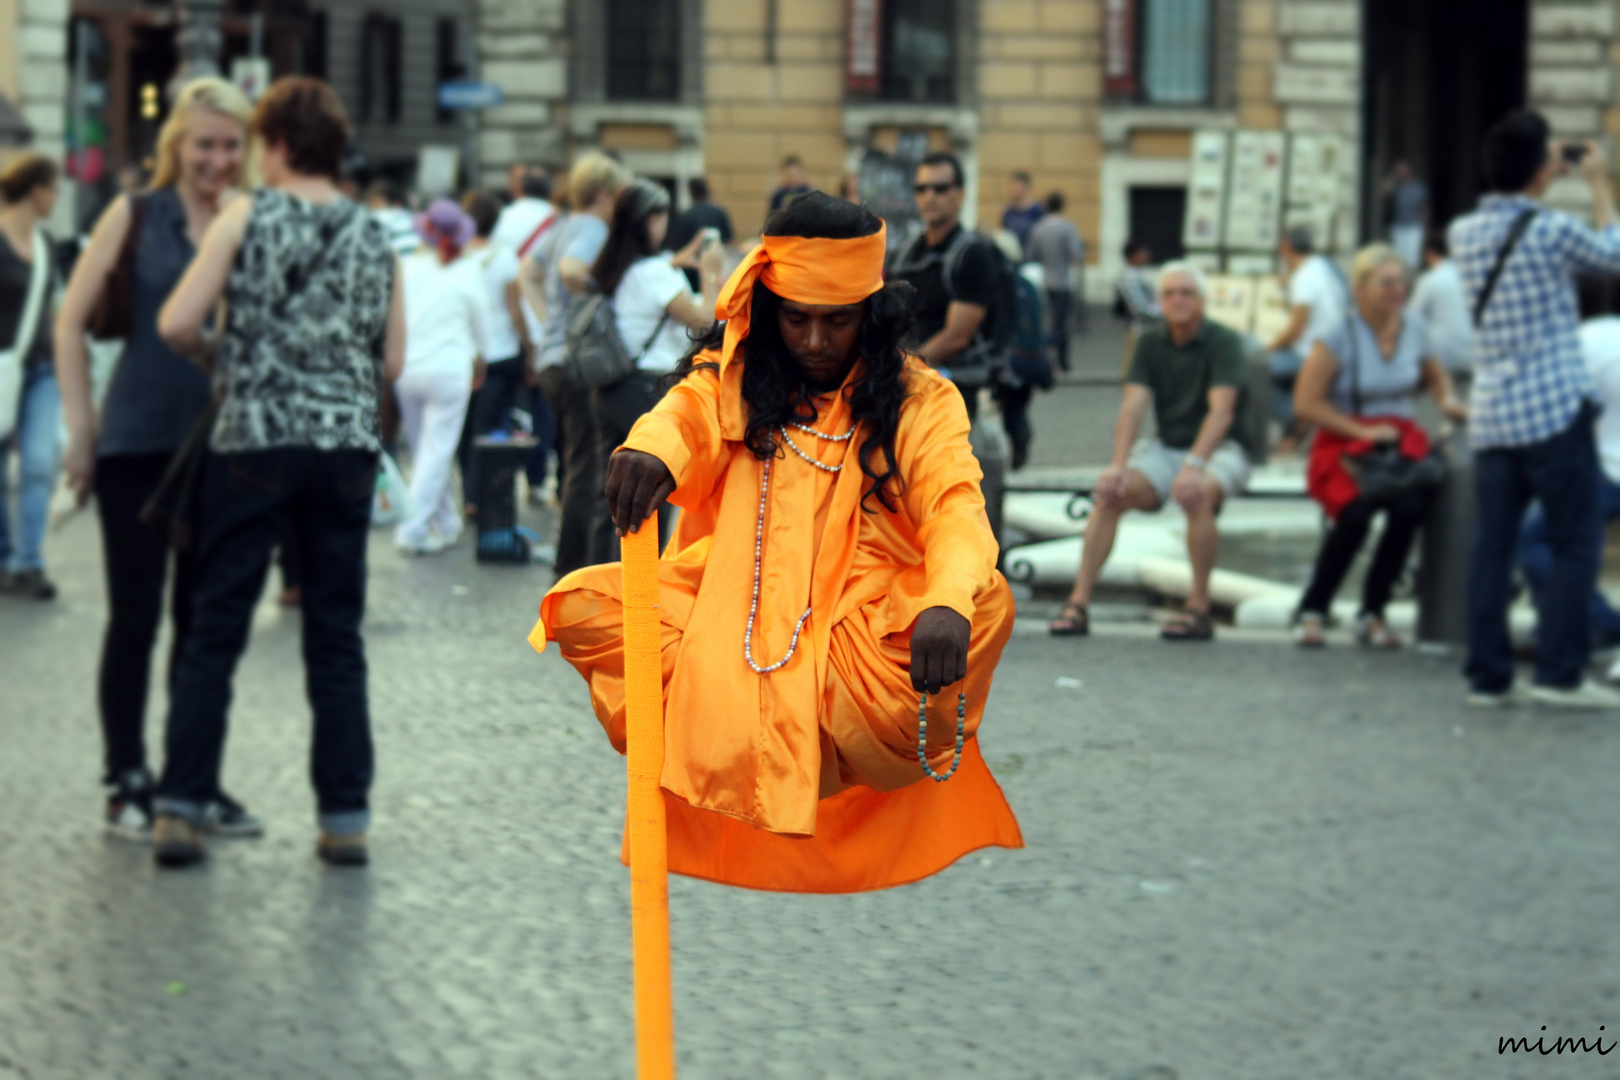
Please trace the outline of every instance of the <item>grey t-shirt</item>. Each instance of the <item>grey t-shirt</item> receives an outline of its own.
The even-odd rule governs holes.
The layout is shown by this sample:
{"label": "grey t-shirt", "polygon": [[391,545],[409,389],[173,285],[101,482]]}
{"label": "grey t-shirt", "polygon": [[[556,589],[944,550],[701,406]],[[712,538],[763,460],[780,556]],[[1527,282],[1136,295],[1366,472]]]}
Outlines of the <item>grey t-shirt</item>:
{"label": "grey t-shirt", "polygon": [[1392,208],[1392,224],[1399,226],[1418,226],[1423,224],[1423,209],[1429,198],[1427,187],[1422,181],[1414,179],[1397,185],[1391,194]]}
{"label": "grey t-shirt", "polygon": [[1084,246],[1077,228],[1069,219],[1057,214],[1048,214],[1033,226],[1027,245],[1030,259],[1042,264],[1046,290],[1068,292],[1072,288],[1069,273],[1071,266],[1084,258]]}
{"label": "grey t-shirt", "polygon": [[[1381,353],[1375,334],[1362,316],[1357,312],[1325,335],[1320,341],[1338,361],[1338,372],[1329,392],[1335,408],[1347,415],[1413,418],[1414,412],[1413,399],[1420,389],[1422,361],[1427,354],[1428,329],[1422,319],[1409,313],[1404,315],[1401,330],[1392,355],[1386,357]],[[1360,386],[1360,408],[1356,409],[1353,363],[1359,366]],[[1349,334],[1352,323],[1356,334],[1353,345]]]}
{"label": "grey t-shirt", "polygon": [[24,366],[50,364],[53,359],[51,296],[55,273],[54,253],[49,242],[45,246],[48,277],[34,331],[31,345],[15,343],[15,338],[19,333],[34,272],[31,249],[27,262],[18,254],[7,240],[0,238],[0,349],[26,348]]}
{"label": "grey t-shirt", "polygon": [[575,214],[559,226],[553,228],[537,247],[531,257],[544,266],[546,311],[544,333],[538,348],[535,363],[537,369],[561,364],[565,354],[568,317],[576,298],[561,281],[559,266],[564,258],[576,258],[588,265],[594,264],[610,232],[607,224],[592,214]]}

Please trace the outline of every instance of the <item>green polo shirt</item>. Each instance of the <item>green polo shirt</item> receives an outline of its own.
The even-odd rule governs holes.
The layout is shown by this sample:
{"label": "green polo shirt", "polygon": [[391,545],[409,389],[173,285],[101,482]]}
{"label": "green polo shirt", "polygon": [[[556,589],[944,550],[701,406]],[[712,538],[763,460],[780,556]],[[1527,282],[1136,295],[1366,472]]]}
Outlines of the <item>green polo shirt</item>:
{"label": "green polo shirt", "polygon": [[1246,414],[1248,374],[1242,338],[1232,330],[1206,317],[1192,338],[1178,347],[1166,326],[1156,326],[1143,330],[1138,338],[1126,382],[1146,387],[1152,393],[1158,436],[1166,447],[1176,450],[1191,449],[1209,409],[1208,396],[1211,387],[1231,387],[1237,390],[1237,404],[1227,437],[1251,451]]}

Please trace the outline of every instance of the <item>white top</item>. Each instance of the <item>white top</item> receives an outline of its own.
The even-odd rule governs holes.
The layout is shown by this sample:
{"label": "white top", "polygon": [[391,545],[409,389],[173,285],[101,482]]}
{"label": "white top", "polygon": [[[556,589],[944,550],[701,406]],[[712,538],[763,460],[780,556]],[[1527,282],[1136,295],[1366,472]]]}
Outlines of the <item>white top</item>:
{"label": "white top", "polygon": [[[523,196],[503,209],[490,236],[490,244],[510,250],[521,260],[530,256],[538,242],[535,236],[536,230],[548,219],[556,216],[555,207],[547,200]],[[543,326],[525,298],[522,303],[529,341],[537,343],[542,340]],[[561,222],[556,221],[547,229],[548,233],[558,228]]]}
{"label": "white top", "polygon": [[463,257],[479,266],[485,288],[486,314],[489,351],[484,355],[491,363],[520,357],[522,351],[518,328],[514,323],[507,302],[507,287],[516,280],[520,267],[518,256],[509,248],[491,245]]}
{"label": "white top", "polygon": [[[664,318],[669,304],[679,296],[688,296],[697,301],[684,274],[671,264],[669,252],[644,258],[633,264],[623,277],[613,297],[619,333],[631,355],[638,356],[639,370],[663,373],[673,370],[692,343],[687,326],[672,316]],[[662,319],[664,325],[653,335]]]}
{"label": "white top", "polygon": [[1474,329],[1466,291],[1459,271],[1452,261],[1446,260],[1424,273],[1418,281],[1407,309],[1420,316],[1429,327],[1430,352],[1449,372],[1463,372],[1472,370],[1475,357]]}
{"label": "white top", "polygon": [[1302,335],[1293,347],[1303,356],[1307,356],[1314,344],[1343,324],[1346,317],[1346,289],[1338,274],[1323,256],[1313,254],[1305,259],[1291,274],[1288,287],[1289,307],[1306,306],[1310,307],[1310,316]]}
{"label": "white top", "polygon": [[402,260],[406,335],[405,371],[410,373],[457,374],[465,372],[470,383],[475,357],[489,356],[485,281],[475,260],[463,257],[443,266],[436,252],[423,251]]}
{"label": "white top", "polygon": [[1608,316],[1585,321],[1580,327],[1579,336],[1583,358],[1593,378],[1602,409],[1596,428],[1601,467],[1609,482],[1620,484],[1620,317]]}

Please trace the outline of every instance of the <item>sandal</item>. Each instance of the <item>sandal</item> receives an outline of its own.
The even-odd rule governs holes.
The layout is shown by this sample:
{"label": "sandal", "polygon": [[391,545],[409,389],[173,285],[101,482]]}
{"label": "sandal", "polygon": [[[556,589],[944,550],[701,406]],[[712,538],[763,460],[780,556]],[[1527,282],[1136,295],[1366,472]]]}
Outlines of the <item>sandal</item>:
{"label": "sandal", "polygon": [[1087,606],[1070,601],[1065,603],[1058,618],[1049,623],[1049,634],[1056,637],[1085,636],[1089,635],[1089,614]]}
{"label": "sandal", "polygon": [[1299,612],[1294,631],[1294,640],[1297,645],[1304,648],[1324,648],[1327,643],[1325,632],[1326,620],[1323,614],[1312,612]]}
{"label": "sandal", "polygon": [[1183,642],[1212,641],[1215,636],[1212,620],[1207,612],[1201,612],[1190,609],[1183,609],[1162,627],[1160,636],[1164,641]]}
{"label": "sandal", "polygon": [[1394,650],[1403,647],[1403,642],[1380,616],[1364,613],[1358,617],[1356,627],[1356,641],[1363,647],[1385,650]]}

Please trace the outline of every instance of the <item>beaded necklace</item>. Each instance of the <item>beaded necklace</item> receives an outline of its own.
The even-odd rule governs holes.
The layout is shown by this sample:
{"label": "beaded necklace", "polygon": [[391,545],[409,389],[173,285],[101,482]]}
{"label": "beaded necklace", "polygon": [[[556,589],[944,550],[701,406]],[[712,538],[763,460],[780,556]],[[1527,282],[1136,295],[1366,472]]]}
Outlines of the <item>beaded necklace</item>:
{"label": "beaded necklace", "polygon": [[[797,621],[787,653],[775,663],[763,667],[752,656],[752,639],[761,588],[763,531],[773,458],[766,458],[763,465],[760,503],[757,519],[753,586],[744,644],[745,660],[753,671],[761,675],[771,673],[785,666],[795,654],[803,628],[814,608],[809,606]],[[927,692],[919,695],[919,727],[917,757],[924,774],[939,783],[951,778],[959,767],[965,739],[965,722],[966,706],[965,691],[960,691],[958,702],[956,736],[952,763],[944,774],[935,772],[928,761],[926,747],[927,721]],[[785,425],[778,428],[785,443],[799,457],[820,470],[835,474],[842,471],[844,464],[828,465],[806,453],[792,441]],[[845,443],[854,437],[856,426],[843,435],[830,435],[798,422],[792,422],[793,427],[828,442]]]}

